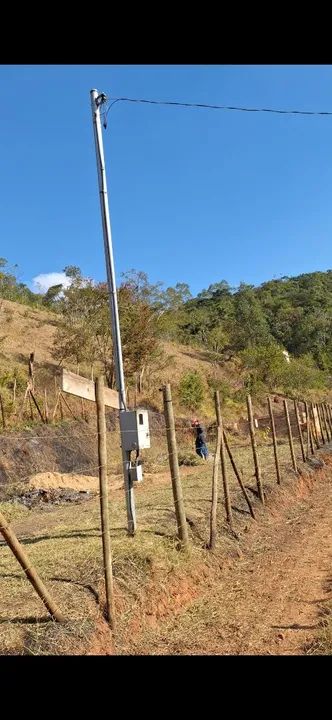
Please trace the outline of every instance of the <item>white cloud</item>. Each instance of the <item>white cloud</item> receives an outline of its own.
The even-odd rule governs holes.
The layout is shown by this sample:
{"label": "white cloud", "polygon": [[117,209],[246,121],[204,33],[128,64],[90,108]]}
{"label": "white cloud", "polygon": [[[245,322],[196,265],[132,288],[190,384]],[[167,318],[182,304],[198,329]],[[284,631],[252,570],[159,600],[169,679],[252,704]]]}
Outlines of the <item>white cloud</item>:
{"label": "white cloud", "polygon": [[49,273],[40,274],[33,278],[32,283],[32,288],[33,292],[40,293],[45,293],[50,287],[58,284],[62,284],[64,288],[68,288],[71,283],[71,279],[66,276],[64,272],[51,272]]}

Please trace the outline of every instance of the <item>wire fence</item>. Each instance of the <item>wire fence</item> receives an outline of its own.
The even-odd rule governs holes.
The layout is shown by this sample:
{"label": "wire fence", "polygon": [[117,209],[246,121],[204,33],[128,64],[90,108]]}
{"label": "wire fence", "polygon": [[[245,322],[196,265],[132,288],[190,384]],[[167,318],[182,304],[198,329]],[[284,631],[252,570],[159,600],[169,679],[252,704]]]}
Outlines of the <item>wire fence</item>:
{"label": "wire fence", "polygon": [[[99,499],[99,483],[98,436],[94,403],[76,421],[64,403],[62,416],[51,422],[42,422],[36,411],[33,423],[4,429],[0,436],[0,499],[7,517],[12,522],[20,540],[55,594],[58,604],[66,609],[69,617],[80,619],[80,623],[100,612],[92,593],[102,599],[103,569]],[[135,540],[128,537],[119,424],[116,412],[107,412],[108,485],[115,600],[116,610],[123,623],[127,622],[130,603],[137,603],[146,577],[147,557],[166,555],[177,543],[176,510],[171,480],[173,460],[178,461],[186,518],[190,531],[190,542],[196,547],[208,547],[211,510],[213,465],[217,435],[217,421],[208,423],[205,430],[210,459],[203,461],[195,452],[195,433],[188,420],[175,419],[176,449],[171,451],[167,437],[172,428],[166,422],[163,414],[150,409],[151,449],[142,451],[144,481],[135,485],[137,528]],[[332,437],[332,418],[330,406],[322,403],[318,406],[288,400],[288,422],[283,400],[272,398],[274,429],[267,404],[265,413],[253,414],[254,438],[265,499],[280,484],[292,482],[302,473],[305,464],[311,465],[317,450],[324,447]],[[219,475],[217,530],[220,543],[229,542],[230,534],[235,538],[252,520],[245,495],[239,481],[240,477],[257,519],[263,510],[259,497],[250,419],[242,418],[226,427],[225,434],[230,453],[225,453],[224,467]],[[25,596],[30,615],[38,614],[35,597],[30,597],[6,545],[2,541],[0,555],[0,578],[4,589],[0,612],[6,616],[5,608],[11,608],[12,616],[7,622],[15,621],[15,609],[9,597]],[[18,637],[11,624],[0,629],[0,651],[8,646],[10,633]],[[231,527],[227,518],[224,489],[225,473],[227,481],[233,518]],[[81,409],[81,403],[70,397],[72,410]],[[29,420],[30,409],[27,405],[25,420]],[[53,407],[59,390],[54,390]],[[279,471],[278,477],[276,462],[276,447]],[[36,393],[37,403],[43,395]]]}

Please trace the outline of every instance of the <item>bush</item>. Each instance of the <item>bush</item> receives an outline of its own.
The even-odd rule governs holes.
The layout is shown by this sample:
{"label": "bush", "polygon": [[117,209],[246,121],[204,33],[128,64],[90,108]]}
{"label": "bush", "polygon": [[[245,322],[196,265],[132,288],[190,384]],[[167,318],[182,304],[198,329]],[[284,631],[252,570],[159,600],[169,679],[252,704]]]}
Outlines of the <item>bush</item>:
{"label": "bush", "polygon": [[22,389],[26,386],[27,380],[27,375],[20,367],[16,367],[11,370],[4,370],[0,368],[0,387],[9,389],[13,389],[15,378],[16,380],[16,386],[17,390]]}
{"label": "bush", "polygon": [[285,365],[281,378],[281,384],[283,391],[287,394],[293,394],[301,396],[308,390],[317,390],[324,389],[327,384],[327,379],[323,371],[318,369],[313,359],[310,355],[304,355],[297,358],[292,358],[290,363]]}
{"label": "bush", "polygon": [[178,458],[179,466],[198,466],[202,461],[199,457],[199,456],[192,452],[179,452],[178,454]]}
{"label": "bush", "polygon": [[260,345],[248,348],[240,353],[240,357],[245,371],[245,385],[249,393],[258,394],[264,386],[272,390],[279,386],[282,374],[287,366],[285,358],[282,353],[282,348],[273,343],[268,345]]}
{"label": "bush", "polygon": [[225,402],[233,397],[233,391],[232,387],[228,381],[219,379],[212,375],[210,375],[207,379],[208,384],[210,388],[214,391],[219,391],[219,394],[221,403],[225,403]]}
{"label": "bush", "polygon": [[198,410],[202,405],[204,394],[204,386],[202,378],[198,372],[187,372],[182,377],[179,386],[179,395],[181,403],[190,410]]}

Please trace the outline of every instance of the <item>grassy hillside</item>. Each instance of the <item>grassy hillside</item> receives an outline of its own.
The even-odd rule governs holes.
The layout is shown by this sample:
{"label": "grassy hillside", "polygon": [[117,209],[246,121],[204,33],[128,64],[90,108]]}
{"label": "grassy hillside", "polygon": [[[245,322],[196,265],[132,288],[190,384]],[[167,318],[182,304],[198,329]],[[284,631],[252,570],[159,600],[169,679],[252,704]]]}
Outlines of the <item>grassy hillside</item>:
{"label": "grassy hillside", "polygon": [[[0,378],[16,372],[23,384],[28,375],[28,359],[31,352],[35,353],[35,379],[37,391],[47,388],[54,393],[54,378],[59,375],[60,366],[51,353],[59,317],[56,313],[6,300],[0,300],[1,343],[0,348]],[[201,413],[208,417],[213,415],[212,393],[207,381],[211,376],[236,388],[241,386],[241,381],[236,363],[230,361],[222,366],[212,361],[203,350],[174,342],[163,341],[162,345],[167,361],[160,370],[156,369],[150,384],[138,398],[141,403],[147,402],[157,409],[161,409],[161,395],[159,388],[163,382],[171,382],[174,389],[174,400],[178,415],[190,416],[189,410],[181,406],[176,391],[183,374],[189,371],[198,372],[203,380],[205,391]],[[79,367],[79,372],[89,377],[91,376],[91,365],[83,362]],[[64,360],[63,365],[73,371],[77,371],[77,364]],[[129,387],[129,400],[134,403],[134,392]],[[99,370],[96,364],[94,371]]]}
{"label": "grassy hillside", "polygon": [[[311,273],[267,282],[256,288],[243,283],[235,291],[224,281],[214,284],[193,298],[187,285],[179,283],[173,288],[163,289],[160,284],[152,285],[144,273],[132,271],[124,275],[118,291],[123,352],[129,404],[144,403],[157,410],[161,409],[160,384],[171,381],[176,414],[184,417],[199,414],[207,419],[214,415],[213,392],[218,389],[226,419],[235,419],[245,411],[245,397],[249,391],[259,409],[268,393],[283,393],[291,397],[318,399],[330,396],[332,383],[332,271]],[[50,288],[45,295],[34,295],[5,270],[0,271],[0,382],[6,404],[10,404],[10,390],[15,376],[20,387],[24,387],[29,353],[35,352],[36,392],[44,392],[44,388],[54,388],[54,377],[59,373],[61,365],[90,377],[98,372],[103,372],[110,387],[114,387],[115,378],[110,327],[107,285],[83,277],[79,268],[72,266],[65,269],[71,284],[65,291],[61,285]],[[290,362],[286,363],[285,350],[289,353]]]}

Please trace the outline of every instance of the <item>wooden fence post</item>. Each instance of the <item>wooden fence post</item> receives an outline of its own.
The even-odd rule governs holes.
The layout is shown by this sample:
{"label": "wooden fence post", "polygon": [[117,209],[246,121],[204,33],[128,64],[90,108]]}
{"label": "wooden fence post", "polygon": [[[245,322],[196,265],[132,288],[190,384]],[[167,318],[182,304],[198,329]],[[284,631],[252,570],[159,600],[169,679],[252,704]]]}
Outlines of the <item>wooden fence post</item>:
{"label": "wooden fence post", "polygon": [[49,420],[49,414],[47,398],[47,390],[45,387],[44,392],[44,409],[45,423],[48,424]]}
{"label": "wooden fence post", "polygon": [[331,438],[330,430],[328,420],[327,412],[325,403],[322,403],[322,406],[325,424],[327,437],[327,441],[330,442]]}
{"label": "wooden fence post", "polygon": [[54,421],[59,402],[60,391],[58,390],[55,404],[52,415],[52,421]]}
{"label": "wooden fence post", "polygon": [[307,444],[306,459],[309,459],[310,455],[311,436],[310,425],[310,420],[309,413],[308,404],[309,403],[305,402],[305,412],[306,416],[307,432]]}
{"label": "wooden fence post", "polygon": [[67,401],[65,396],[61,393],[61,398],[65,405],[69,411],[73,418],[73,419],[78,420],[74,412]]}
{"label": "wooden fence post", "polygon": [[248,494],[246,490],[240,474],[238,470],[232,453],[229,445],[226,433],[223,431],[225,446],[235,475],[238,481],[248,506],[251,515],[254,520],[255,518],[255,514],[250,500]]}
{"label": "wooden fence post", "polygon": [[0,403],[1,411],[2,421],[3,429],[7,429],[6,428],[5,412],[4,408],[2,396],[0,393]]}
{"label": "wooden fence post", "polygon": [[29,388],[27,384],[27,386],[25,392],[21,409],[20,414],[20,419],[22,420],[24,415],[24,411],[27,398],[29,392]]}
{"label": "wooden fence post", "polygon": [[278,454],[277,441],[275,426],[273,411],[271,399],[268,395],[268,404],[271,426],[272,431],[273,445],[275,462],[277,481],[278,484],[281,484],[281,478],[279,462]]}
{"label": "wooden fence post", "polygon": [[247,406],[249,426],[253,456],[255,469],[255,473],[258,493],[260,499],[263,505],[265,501],[261,474],[258,457],[254,426],[252,407],[251,397],[249,394],[247,397]]}
{"label": "wooden fence post", "polygon": [[163,399],[167,438],[169,461],[175,510],[178,532],[178,536],[185,549],[189,547],[189,542],[188,531],[180,475],[179,471],[177,447],[171,390],[169,382],[163,388]]}
{"label": "wooden fence post", "polygon": [[295,454],[291,427],[287,401],[288,400],[284,399],[284,408],[288,434],[290,448],[293,468],[296,473],[298,472]]}
{"label": "wooden fence post", "polygon": [[60,418],[62,422],[64,418],[62,403],[62,395],[60,390],[59,393],[59,404]]}
{"label": "wooden fence post", "polygon": [[217,436],[216,447],[213,466],[212,489],[212,497],[210,519],[210,537],[208,547],[212,550],[215,548],[217,532],[217,513],[218,491],[218,468],[220,451],[221,443],[221,429],[219,425],[217,428]]}
{"label": "wooden fence post", "polygon": [[321,448],[320,447],[316,425],[315,421],[314,408],[313,404],[314,403],[310,402],[309,407],[309,411],[311,414],[312,420],[313,436],[315,443],[317,449]]}
{"label": "wooden fence post", "polygon": [[327,408],[329,421],[329,425],[331,430],[331,435],[332,433],[332,421],[331,410],[331,406],[328,404],[327,403]]}
{"label": "wooden fence post", "polygon": [[316,435],[319,447],[321,446],[320,437],[319,438],[320,430],[319,421],[317,408],[317,404],[315,403],[313,403],[313,410],[315,427],[316,431]]}
{"label": "wooden fence post", "polygon": [[31,352],[29,356],[28,372],[29,380],[29,386],[31,390],[34,390],[34,352]]}
{"label": "wooden fence post", "polygon": [[31,397],[36,408],[41,419],[43,423],[45,423],[45,419],[40,409],[36,399],[31,389],[29,392],[29,396]]}
{"label": "wooden fence post", "polygon": [[324,420],[323,418],[322,407],[320,403],[316,405],[318,406],[317,407],[320,420],[321,433],[323,442],[324,445],[327,441],[326,429],[324,425]]}
{"label": "wooden fence post", "polygon": [[8,545],[23,569],[27,577],[42,600],[45,606],[53,618],[59,622],[65,622],[65,618],[57,607],[47,589],[32,565],[28,557],[13,531],[9,525],[1,512],[0,513],[0,531]]}
{"label": "wooden fence post", "polygon": [[33,422],[34,417],[33,414],[33,408],[32,404],[31,393],[30,388],[28,391],[28,395],[30,411],[30,418]]}
{"label": "wooden fence post", "polygon": [[226,518],[232,530],[233,528],[233,523],[232,510],[229,489],[227,473],[225,453],[224,433],[223,426],[223,422],[221,414],[220,405],[219,391],[215,391],[214,400],[215,398],[215,407],[217,423],[218,427],[220,427],[221,431],[220,458],[221,462],[222,476],[224,495],[225,504],[226,512]]}
{"label": "wooden fence post", "polygon": [[306,457],[305,456],[305,452],[303,438],[298,409],[298,405],[296,400],[294,398],[294,408],[296,419],[298,432],[300,443],[303,462],[305,462]]}
{"label": "wooden fence post", "polygon": [[98,442],[99,476],[101,523],[104,569],[105,579],[106,601],[107,619],[113,631],[115,626],[114,613],[114,600],[113,583],[112,560],[110,537],[110,529],[108,503],[107,470],[107,454],[106,431],[106,423],[104,397],[104,381],[103,377],[97,377],[95,384],[95,389],[97,420]]}

